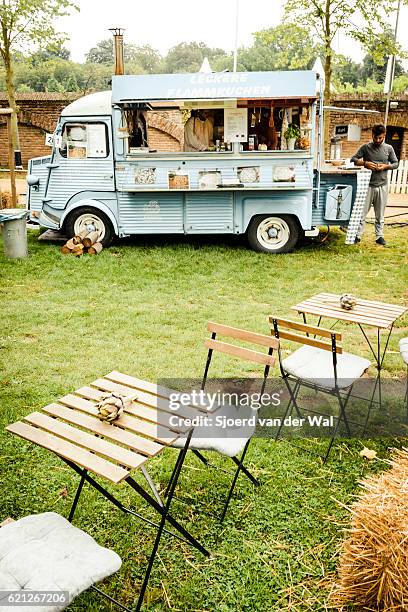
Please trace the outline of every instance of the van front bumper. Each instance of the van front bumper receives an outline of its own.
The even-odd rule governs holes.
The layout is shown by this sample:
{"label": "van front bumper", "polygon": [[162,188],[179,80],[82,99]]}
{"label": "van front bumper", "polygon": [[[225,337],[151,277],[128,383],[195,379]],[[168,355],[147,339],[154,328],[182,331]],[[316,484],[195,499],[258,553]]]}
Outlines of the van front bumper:
{"label": "van front bumper", "polygon": [[51,218],[51,216],[42,210],[39,217],[38,222],[40,226],[45,227],[49,229],[59,230],[60,228],[60,221],[56,219],[53,214],[54,219]]}

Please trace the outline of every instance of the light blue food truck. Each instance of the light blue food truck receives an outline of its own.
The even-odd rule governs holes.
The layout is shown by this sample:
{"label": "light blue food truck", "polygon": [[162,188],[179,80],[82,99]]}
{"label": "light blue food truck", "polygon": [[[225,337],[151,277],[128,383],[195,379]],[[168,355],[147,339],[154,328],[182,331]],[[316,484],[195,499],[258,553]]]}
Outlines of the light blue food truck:
{"label": "light blue food truck", "polygon": [[[283,253],[292,250],[304,235],[316,235],[319,226],[347,225],[356,191],[356,172],[322,167],[322,121],[323,107],[320,78],[314,71],[283,71],[273,72],[172,74],[168,75],[113,76],[112,91],[91,94],[74,101],[62,111],[55,133],[51,156],[30,159],[28,205],[31,219],[50,229],[62,230],[69,238],[86,230],[99,232],[101,242],[106,246],[114,239],[134,235],[179,234],[246,234],[250,246],[256,250],[271,253]],[[174,139],[175,147],[161,147],[160,139],[151,140],[153,118],[160,116],[181,131],[206,125],[210,132],[206,140],[198,133],[201,144],[197,150],[186,150],[184,144]]]}

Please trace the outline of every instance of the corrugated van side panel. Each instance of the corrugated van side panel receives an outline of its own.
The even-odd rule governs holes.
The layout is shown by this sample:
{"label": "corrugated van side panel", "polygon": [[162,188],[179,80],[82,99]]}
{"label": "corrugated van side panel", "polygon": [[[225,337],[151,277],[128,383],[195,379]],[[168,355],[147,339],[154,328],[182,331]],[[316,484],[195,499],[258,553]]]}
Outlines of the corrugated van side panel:
{"label": "corrugated van side panel", "polygon": [[119,221],[119,232],[127,234],[161,234],[184,233],[183,206],[183,193],[166,193],[162,192],[152,193],[144,193],[118,192]]}
{"label": "corrugated van side panel", "polygon": [[113,174],[113,167],[111,159],[103,160],[99,159],[91,160],[92,159],[82,160],[70,159],[68,160],[59,160],[59,167],[51,170],[51,175],[47,198],[52,199],[52,207],[58,209],[64,209],[68,200],[77,193],[83,191],[112,191],[114,187]]}
{"label": "corrugated van side panel", "polygon": [[225,193],[212,191],[207,193],[187,193],[185,197],[186,207],[186,212],[185,225],[186,233],[228,233],[233,232],[233,220],[234,216],[233,199],[233,192]]}

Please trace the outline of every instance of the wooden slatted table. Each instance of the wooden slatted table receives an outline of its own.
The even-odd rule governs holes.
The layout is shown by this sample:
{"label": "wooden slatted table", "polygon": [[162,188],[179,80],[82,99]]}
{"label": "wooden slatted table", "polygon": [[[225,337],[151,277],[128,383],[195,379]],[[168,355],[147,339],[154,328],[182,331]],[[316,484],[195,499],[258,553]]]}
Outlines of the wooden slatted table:
{"label": "wooden slatted table", "polygon": [[363,324],[381,329],[391,329],[397,319],[408,311],[407,307],[380,302],[358,299],[355,307],[351,310],[345,310],[340,305],[340,295],[325,293],[321,293],[306,299],[291,308],[299,313],[317,315],[320,319],[326,317],[362,325]]}
{"label": "wooden slatted table", "polygon": [[[378,374],[375,385],[374,394],[378,383],[379,387],[379,401],[381,405],[381,371],[395,321],[408,311],[408,307],[369,300],[358,299],[355,307],[351,310],[345,310],[340,305],[340,295],[328,293],[319,293],[291,307],[302,315],[306,324],[306,315],[314,315],[318,317],[318,326],[323,318],[329,318],[344,322],[357,324],[361,331],[374,357]],[[373,346],[363,326],[373,327],[377,329],[377,347]],[[381,346],[381,331],[387,332],[384,349]]]}
{"label": "wooden slatted table", "polygon": [[[201,406],[184,406],[177,409],[177,425],[173,426],[169,417],[172,413],[169,400],[173,390],[114,371],[46,406],[42,410],[31,413],[21,420],[6,427],[7,431],[55,453],[79,474],[81,478],[69,516],[71,522],[85,482],[93,486],[121,510],[135,515],[158,528],[157,535],[136,609],[140,609],[150,573],[163,530],[192,545],[205,555],[209,555],[202,545],[168,512],[193,429],[185,419],[192,419],[207,410]],[[169,493],[164,503],[147,471],[147,463],[180,437],[186,438],[186,445],[180,452],[169,483]],[[161,516],[160,524],[153,523],[127,508],[88,473],[90,472],[117,485],[124,482],[143,497]],[[134,400],[126,407],[123,414],[113,423],[102,422],[98,418],[97,402],[108,392],[120,393],[124,398],[137,394]],[[151,491],[148,491],[132,478],[131,471],[140,468]],[[179,534],[165,530],[166,520]]]}

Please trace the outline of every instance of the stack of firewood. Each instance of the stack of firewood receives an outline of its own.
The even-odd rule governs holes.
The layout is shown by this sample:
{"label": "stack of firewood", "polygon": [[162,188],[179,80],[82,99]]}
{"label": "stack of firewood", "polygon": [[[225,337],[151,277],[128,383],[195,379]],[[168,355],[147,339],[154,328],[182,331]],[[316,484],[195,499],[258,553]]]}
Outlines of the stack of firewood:
{"label": "stack of firewood", "polygon": [[71,254],[77,257],[79,257],[85,253],[92,255],[97,255],[102,251],[103,247],[99,239],[99,232],[95,231],[88,232],[86,230],[67,241],[61,248],[61,252],[64,254]]}

